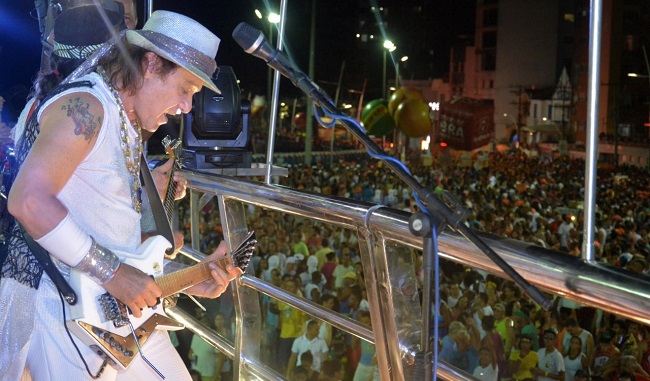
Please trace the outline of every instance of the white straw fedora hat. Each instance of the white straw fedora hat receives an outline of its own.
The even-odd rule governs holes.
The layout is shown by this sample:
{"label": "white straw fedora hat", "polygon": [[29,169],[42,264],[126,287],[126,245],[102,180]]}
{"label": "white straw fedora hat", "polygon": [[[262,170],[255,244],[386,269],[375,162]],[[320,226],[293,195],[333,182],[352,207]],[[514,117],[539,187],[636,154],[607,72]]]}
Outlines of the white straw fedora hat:
{"label": "white straw fedora hat", "polygon": [[153,13],[141,30],[130,30],[126,31],[127,42],[153,52],[160,56],[173,62],[194,74],[201,79],[206,87],[220,94],[220,91],[211,79],[217,67],[214,59],[217,53],[220,39],[206,28],[191,18],[169,11],[158,10]]}

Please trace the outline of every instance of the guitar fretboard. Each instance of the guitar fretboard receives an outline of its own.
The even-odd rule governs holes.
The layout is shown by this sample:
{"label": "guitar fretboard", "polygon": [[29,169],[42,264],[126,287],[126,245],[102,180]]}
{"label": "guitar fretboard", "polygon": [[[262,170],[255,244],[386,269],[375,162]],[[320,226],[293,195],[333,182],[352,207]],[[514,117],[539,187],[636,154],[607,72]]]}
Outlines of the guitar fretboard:
{"label": "guitar fretboard", "polygon": [[[175,160],[169,176],[168,185],[163,204],[167,218],[171,225],[172,219],[175,208],[175,198],[177,187],[177,183],[173,180],[173,176],[175,172],[181,168],[181,166],[179,162]],[[170,160],[174,160],[172,157]]]}
{"label": "guitar fretboard", "polygon": [[[185,290],[195,285],[212,278],[209,262],[205,262],[156,278],[155,280],[159,287],[162,289],[163,293],[162,297],[164,298]],[[227,256],[213,262],[224,270],[229,261]]]}

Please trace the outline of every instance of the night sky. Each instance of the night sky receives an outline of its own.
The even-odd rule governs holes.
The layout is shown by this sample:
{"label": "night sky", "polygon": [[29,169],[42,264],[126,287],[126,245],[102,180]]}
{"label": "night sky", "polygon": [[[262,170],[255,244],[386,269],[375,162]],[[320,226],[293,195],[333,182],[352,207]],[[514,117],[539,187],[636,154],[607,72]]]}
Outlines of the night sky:
{"label": "night sky", "polygon": [[[442,76],[447,71],[449,48],[459,34],[471,34],[474,26],[474,0],[388,0],[379,3],[389,8],[387,33],[398,47],[397,55],[409,55],[409,61],[401,67],[405,78],[424,79]],[[346,89],[361,89],[365,77],[369,96],[380,89],[382,77],[382,51],[379,42],[360,45],[355,36],[359,28],[360,14],[368,14],[368,2],[351,0],[318,0],[315,57],[315,79],[329,94],[333,95],[344,60],[343,94],[347,94]],[[255,0],[234,1],[230,0],[155,0],[154,8],[174,11],[185,14],[199,21],[222,39],[216,59],[218,64],[232,66],[241,84],[244,94],[266,94],[267,67],[262,61],[243,52],[231,36],[234,28],[243,21],[269,34],[269,24],[253,15],[255,7],[262,10],[269,1]],[[0,0],[0,94],[7,100],[2,115],[4,120],[13,121],[23,105],[33,79],[39,67],[41,47],[37,20],[30,15],[34,7],[34,0]],[[304,71],[308,71],[310,17],[310,0],[288,0],[285,50]],[[282,81],[280,95],[293,96],[298,94],[289,81]],[[143,24],[141,7],[139,27]],[[279,5],[279,0],[270,2]]]}

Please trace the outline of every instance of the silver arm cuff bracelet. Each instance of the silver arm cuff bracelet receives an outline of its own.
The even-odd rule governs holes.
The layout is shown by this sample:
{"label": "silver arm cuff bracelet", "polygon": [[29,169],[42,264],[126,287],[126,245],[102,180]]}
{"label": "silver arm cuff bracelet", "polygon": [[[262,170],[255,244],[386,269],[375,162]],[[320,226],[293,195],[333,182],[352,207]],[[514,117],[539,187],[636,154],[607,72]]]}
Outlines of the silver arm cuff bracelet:
{"label": "silver arm cuff bracelet", "polygon": [[83,273],[91,278],[100,285],[111,280],[115,275],[121,263],[118,257],[110,250],[96,243],[93,237],[93,243],[88,253],[75,268],[77,270]]}

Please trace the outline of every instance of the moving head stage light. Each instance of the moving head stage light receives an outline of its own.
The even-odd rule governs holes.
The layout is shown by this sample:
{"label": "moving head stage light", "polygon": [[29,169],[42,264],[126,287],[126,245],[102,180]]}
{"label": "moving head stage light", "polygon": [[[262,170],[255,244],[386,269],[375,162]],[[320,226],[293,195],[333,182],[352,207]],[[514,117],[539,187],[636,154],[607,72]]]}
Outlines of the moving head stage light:
{"label": "moving head stage light", "polygon": [[184,116],[183,152],[182,157],[184,166],[192,169],[235,168],[250,168],[252,153],[250,149],[250,115],[251,109],[250,100],[242,99],[236,77],[232,68],[228,66],[220,66],[214,80],[217,87],[222,91],[220,95],[204,87],[199,93],[195,94],[193,100],[194,106],[192,111]]}

